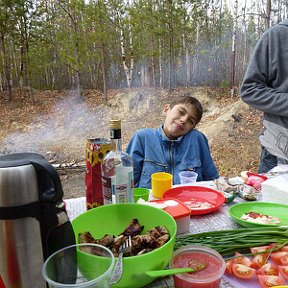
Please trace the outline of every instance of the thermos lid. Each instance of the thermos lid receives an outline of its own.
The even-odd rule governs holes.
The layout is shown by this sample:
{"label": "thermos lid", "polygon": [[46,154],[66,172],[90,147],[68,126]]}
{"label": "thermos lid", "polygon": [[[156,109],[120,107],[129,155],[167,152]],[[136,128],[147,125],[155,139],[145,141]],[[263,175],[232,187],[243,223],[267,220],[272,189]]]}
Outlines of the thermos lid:
{"label": "thermos lid", "polygon": [[31,160],[36,159],[43,159],[45,158],[41,155],[36,153],[14,153],[8,155],[0,156],[0,168],[5,168],[10,167],[21,166],[31,164]]}

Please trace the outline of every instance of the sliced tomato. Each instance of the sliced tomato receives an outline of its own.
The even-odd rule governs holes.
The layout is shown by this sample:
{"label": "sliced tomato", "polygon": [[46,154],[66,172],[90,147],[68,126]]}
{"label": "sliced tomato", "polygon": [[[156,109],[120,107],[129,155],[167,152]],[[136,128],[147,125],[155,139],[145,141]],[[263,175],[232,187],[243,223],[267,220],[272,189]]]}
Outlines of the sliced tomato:
{"label": "sliced tomato", "polygon": [[257,275],[279,276],[279,270],[278,266],[272,263],[266,263],[266,264],[261,267],[261,268],[256,271]]}
{"label": "sliced tomato", "polygon": [[264,253],[262,254],[258,254],[254,256],[253,255],[252,262],[252,266],[250,267],[255,268],[260,268],[265,264],[267,263],[268,254]]}
{"label": "sliced tomato", "polygon": [[283,277],[281,276],[275,276],[261,275],[257,275],[259,283],[262,288],[270,288],[274,286],[283,285],[284,285],[285,281]]}
{"label": "sliced tomato", "polygon": [[282,257],[281,256],[280,261],[282,266],[287,266],[288,264],[288,255],[286,255]]}
{"label": "sliced tomato", "polygon": [[256,253],[267,252],[265,251],[269,252],[271,250],[271,246],[269,245],[264,245],[266,246],[262,246],[254,247],[250,248],[250,250],[252,254]]}
{"label": "sliced tomato", "polygon": [[250,279],[254,277],[256,273],[256,270],[252,268],[241,264],[237,264],[233,263],[232,266],[232,270],[234,275],[239,278],[244,279]]}
{"label": "sliced tomato", "polygon": [[229,274],[233,274],[232,267],[233,263],[233,259],[226,261],[226,268],[225,272]]}
{"label": "sliced tomato", "polygon": [[279,265],[284,265],[281,261],[281,259],[285,259],[282,257],[286,257],[287,260],[288,252],[286,251],[274,251],[276,252],[272,252],[270,255],[270,257],[274,262],[275,263]]}
{"label": "sliced tomato", "polygon": [[277,249],[280,249],[281,245],[282,244],[277,243],[273,243],[268,245],[271,247],[269,248],[274,249],[274,252],[279,251],[281,251]]}
{"label": "sliced tomato", "polygon": [[283,246],[281,249],[281,251],[287,251],[288,253],[288,246]]}
{"label": "sliced tomato", "polygon": [[233,258],[233,262],[236,264],[240,264],[244,265],[248,267],[252,266],[252,261],[246,256],[245,256],[238,252],[236,252],[235,255],[236,258]]}
{"label": "sliced tomato", "polygon": [[278,266],[280,274],[281,275],[286,279],[288,279],[288,266]]}

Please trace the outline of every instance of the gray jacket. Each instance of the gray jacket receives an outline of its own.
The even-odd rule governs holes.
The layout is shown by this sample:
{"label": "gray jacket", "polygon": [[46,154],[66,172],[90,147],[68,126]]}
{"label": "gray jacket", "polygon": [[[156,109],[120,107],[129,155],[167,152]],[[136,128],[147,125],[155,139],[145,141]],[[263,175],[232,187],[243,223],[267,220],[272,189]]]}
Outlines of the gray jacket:
{"label": "gray jacket", "polygon": [[265,147],[269,153],[283,159],[288,160],[288,19],[265,31],[256,46],[245,74],[241,89],[241,97],[244,102],[257,109],[263,111],[263,120],[264,130],[259,138],[261,145]]}

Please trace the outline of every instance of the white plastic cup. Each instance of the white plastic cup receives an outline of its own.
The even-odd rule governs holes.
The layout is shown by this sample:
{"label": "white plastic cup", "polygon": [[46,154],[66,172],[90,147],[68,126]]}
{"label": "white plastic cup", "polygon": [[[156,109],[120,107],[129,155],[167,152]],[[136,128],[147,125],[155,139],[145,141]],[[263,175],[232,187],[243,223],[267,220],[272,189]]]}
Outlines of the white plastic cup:
{"label": "white plastic cup", "polygon": [[196,172],[192,171],[183,171],[179,173],[180,181],[181,184],[187,184],[185,185],[189,184],[188,185],[196,182],[198,175]]}

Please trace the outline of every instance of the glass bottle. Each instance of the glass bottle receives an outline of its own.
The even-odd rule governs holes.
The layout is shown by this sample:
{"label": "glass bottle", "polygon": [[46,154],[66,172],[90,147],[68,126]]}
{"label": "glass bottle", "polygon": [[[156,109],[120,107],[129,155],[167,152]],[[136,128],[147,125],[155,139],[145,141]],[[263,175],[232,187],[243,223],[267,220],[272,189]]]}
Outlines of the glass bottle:
{"label": "glass bottle", "polygon": [[102,183],[104,200],[104,204],[125,203],[134,203],[133,187],[134,189],[133,168],[133,161],[131,156],[126,153],[122,151],[121,124],[121,120],[110,120],[110,125],[111,151],[107,154],[103,160],[101,165],[102,175]]}

